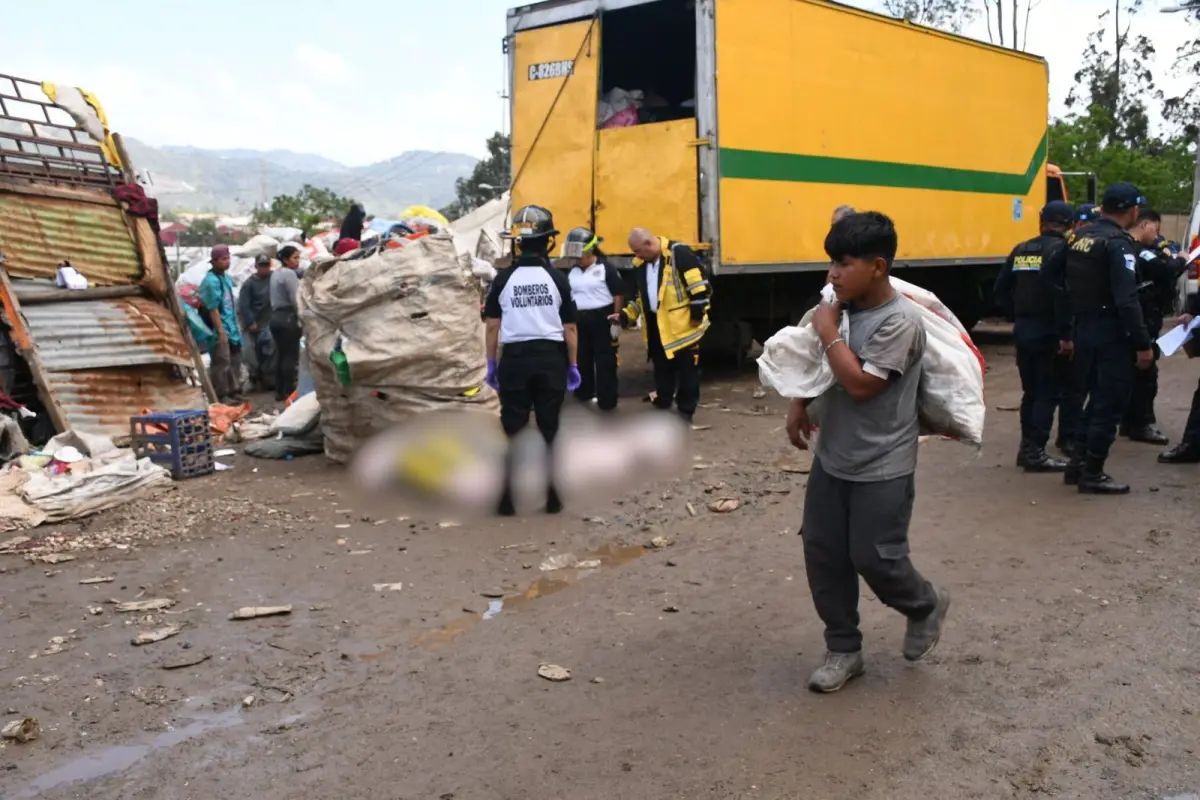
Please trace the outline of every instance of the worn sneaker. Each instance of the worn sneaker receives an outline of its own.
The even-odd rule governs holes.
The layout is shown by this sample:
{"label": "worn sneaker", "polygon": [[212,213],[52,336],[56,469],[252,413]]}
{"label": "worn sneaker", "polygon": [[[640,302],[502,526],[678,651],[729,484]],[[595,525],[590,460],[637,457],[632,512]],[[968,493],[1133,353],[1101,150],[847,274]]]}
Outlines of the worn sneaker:
{"label": "worn sneaker", "polygon": [[903,657],[909,661],[919,661],[929,655],[937,645],[942,631],[942,626],[950,604],[950,594],[944,589],[935,587],[937,602],[934,610],[922,620],[908,620],[903,647]]}
{"label": "worn sneaker", "polygon": [[812,673],[809,679],[809,688],[813,691],[821,693],[830,693],[838,691],[850,680],[861,675],[865,672],[865,666],[861,651],[850,653],[827,652],[823,664]]}

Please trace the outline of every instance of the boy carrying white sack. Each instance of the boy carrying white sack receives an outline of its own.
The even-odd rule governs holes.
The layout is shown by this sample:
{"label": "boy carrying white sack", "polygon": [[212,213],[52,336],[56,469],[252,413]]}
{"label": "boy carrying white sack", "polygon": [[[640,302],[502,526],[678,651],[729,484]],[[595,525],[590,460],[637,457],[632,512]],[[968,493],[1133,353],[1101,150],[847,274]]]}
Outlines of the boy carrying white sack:
{"label": "boy carrying white sack", "polygon": [[[924,579],[909,559],[908,530],[913,506],[919,434],[918,397],[926,338],[919,307],[894,289],[888,276],[897,250],[897,235],[891,219],[876,211],[846,215],[833,225],[824,243],[832,264],[828,275],[839,304],[821,303],[811,319],[836,382],[820,396],[820,434],[815,441],[813,464],[807,487],[801,532],[809,585],[816,610],[825,625],[826,658],[809,679],[811,690],[832,693],[865,671],[858,611],[860,574],[882,602],[908,618],[902,653],[910,661],[922,660],[937,646],[950,602],[949,594]],[[791,402],[787,424],[788,439],[799,449],[808,449],[812,431],[807,399]],[[839,333],[839,314],[848,314],[848,338]]]}

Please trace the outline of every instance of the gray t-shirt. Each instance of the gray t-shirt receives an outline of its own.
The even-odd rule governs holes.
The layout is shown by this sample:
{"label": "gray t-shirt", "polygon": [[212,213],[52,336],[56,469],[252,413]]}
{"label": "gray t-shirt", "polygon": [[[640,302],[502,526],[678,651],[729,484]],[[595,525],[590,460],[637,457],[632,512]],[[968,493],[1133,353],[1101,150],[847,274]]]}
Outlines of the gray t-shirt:
{"label": "gray t-shirt", "polygon": [[270,303],[273,311],[284,309],[296,310],[299,281],[295,270],[285,267],[281,267],[274,270],[271,275],[270,286]]}
{"label": "gray t-shirt", "polygon": [[857,482],[877,482],[910,475],[916,470],[919,431],[917,398],[926,339],[918,308],[907,298],[897,293],[891,300],[873,309],[850,311],[848,344],[862,364],[864,371],[888,380],[888,385],[875,397],[861,402],[854,400],[838,383],[819,398],[819,432],[815,445],[815,452],[826,472],[840,479]]}

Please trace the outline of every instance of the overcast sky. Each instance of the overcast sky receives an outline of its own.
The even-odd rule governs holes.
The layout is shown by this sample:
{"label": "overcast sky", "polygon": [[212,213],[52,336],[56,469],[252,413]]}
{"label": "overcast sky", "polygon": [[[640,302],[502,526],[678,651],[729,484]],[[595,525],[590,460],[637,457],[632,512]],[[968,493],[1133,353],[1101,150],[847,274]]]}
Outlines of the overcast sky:
{"label": "overcast sky", "polygon": [[[503,38],[505,13],[512,0],[392,0],[357,0],[354,16],[325,1],[206,0],[203,4],[162,2],[141,5],[154,10],[135,14],[121,4],[58,0],[51,19],[37,2],[8,3],[4,12],[6,28],[23,34],[5,39],[2,70],[22,77],[78,85],[95,93],[104,105],[114,129],[154,145],[183,144],[209,148],[287,149],[315,153],[355,166],[382,160],[414,148],[483,154],[485,138],[502,124]],[[1040,0],[1029,27],[1028,50],[1048,58],[1051,69],[1052,112],[1061,113],[1085,40],[1108,0]],[[1136,27],[1156,41],[1161,85],[1169,92],[1184,82],[1166,75],[1188,30],[1182,15],[1156,11],[1179,0],[1150,0]],[[987,39],[982,16],[966,33]],[[856,0],[855,5],[875,7],[873,0]]]}

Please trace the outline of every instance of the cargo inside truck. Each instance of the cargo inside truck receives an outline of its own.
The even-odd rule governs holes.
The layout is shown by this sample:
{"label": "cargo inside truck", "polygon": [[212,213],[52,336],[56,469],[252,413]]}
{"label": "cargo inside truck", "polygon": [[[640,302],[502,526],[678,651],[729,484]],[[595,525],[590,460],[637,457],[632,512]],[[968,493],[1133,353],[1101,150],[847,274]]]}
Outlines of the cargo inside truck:
{"label": "cargo inside truck", "polygon": [[[634,116],[633,125],[694,118],[696,89],[696,38],[695,5],[693,0],[654,0],[650,2],[609,11],[602,15],[600,29],[599,84],[601,103],[616,91],[640,96],[640,105],[633,114],[622,119],[622,123]],[[608,120],[598,119],[598,124],[603,127]]]}

